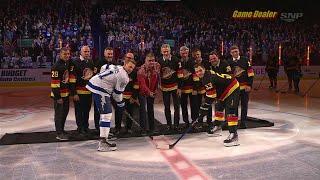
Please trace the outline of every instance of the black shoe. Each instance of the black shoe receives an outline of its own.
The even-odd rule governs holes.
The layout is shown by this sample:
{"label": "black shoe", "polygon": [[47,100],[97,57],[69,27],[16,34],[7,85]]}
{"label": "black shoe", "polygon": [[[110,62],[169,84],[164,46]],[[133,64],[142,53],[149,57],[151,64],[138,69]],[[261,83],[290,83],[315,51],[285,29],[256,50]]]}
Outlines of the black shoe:
{"label": "black shoe", "polygon": [[240,145],[238,141],[238,134],[236,133],[230,133],[227,139],[225,140],[224,141],[224,146],[229,147],[236,146]]}
{"label": "black shoe", "polygon": [[69,140],[69,137],[64,133],[59,133],[58,135],[57,133],[56,139],[63,141],[68,140]]}
{"label": "black shoe", "polygon": [[170,132],[168,133],[172,132],[173,129],[171,125],[167,125],[164,131],[166,132]]}
{"label": "black shoe", "polygon": [[173,130],[175,132],[180,132],[179,126],[178,125],[174,125]]}

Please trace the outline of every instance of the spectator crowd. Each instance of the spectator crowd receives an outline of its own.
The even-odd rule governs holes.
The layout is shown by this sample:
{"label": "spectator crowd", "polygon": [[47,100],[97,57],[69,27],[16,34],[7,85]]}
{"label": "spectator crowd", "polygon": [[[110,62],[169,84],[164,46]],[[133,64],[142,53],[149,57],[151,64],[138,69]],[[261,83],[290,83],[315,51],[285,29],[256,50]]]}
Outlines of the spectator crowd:
{"label": "spectator crowd", "polygon": [[[59,50],[63,47],[69,47],[74,57],[79,56],[79,48],[84,45],[88,45],[93,51],[93,59],[98,58],[97,51],[102,51],[106,46],[114,47],[116,59],[122,57],[125,53],[130,51],[135,53],[142,62],[146,53],[151,52],[159,56],[161,44],[168,43],[172,46],[173,54],[177,52],[177,48],[186,45],[192,49],[197,48],[201,49],[206,59],[210,50],[218,50],[222,55],[226,55],[231,45],[237,43],[242,53],[248,55],[250,47],[252,51],[253,65],[265,65],[268,59],[278,54],[278,48],[281,43],[285,55],[288,49],[305,62],[307,54],[307,46],[310,46],[310,65],[317,65],[319,57],[319,25],[305,22],[303,18],[295,22],[288,23],[279,19],[270,20],[241,20],[232,18],[233,8],[192,7],[180,2],[161,3],[121,1],[104,2],[99,6],[93,6],[91,1],[85,0],[78,1],[70,0],[66,1],[58,0],[30,0],[22,1],[15,0],[7,2],[0,12],[0,52],[1,68],[26,68],[47,67],[54,63],[59,56]],[[21,47],[22,39],[28,39],[31,45],[27,47]],[[91,12],[99,12],[94,14],[101,17],[94,19]],[[97,40],[94,36],[100,37],[101,42]],[[93,22],[97,19],[99,23]]]}

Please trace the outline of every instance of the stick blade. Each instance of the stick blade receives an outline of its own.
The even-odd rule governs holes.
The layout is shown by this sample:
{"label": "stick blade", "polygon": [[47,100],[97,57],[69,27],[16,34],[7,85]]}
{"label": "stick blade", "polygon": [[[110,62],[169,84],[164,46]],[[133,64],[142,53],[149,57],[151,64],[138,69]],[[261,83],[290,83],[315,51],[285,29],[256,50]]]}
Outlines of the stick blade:
{"label": "stick blade", "polygon": [[169,149],[171,149],[175,146],[172,144],[171,144],[169,145]]}
{"label": "stick blade", "polygon": [[158,145],[157,143],[156,148],[162,150],[167,150],[171,149],[169,144],[165,144],[161,143],[159,144]]}

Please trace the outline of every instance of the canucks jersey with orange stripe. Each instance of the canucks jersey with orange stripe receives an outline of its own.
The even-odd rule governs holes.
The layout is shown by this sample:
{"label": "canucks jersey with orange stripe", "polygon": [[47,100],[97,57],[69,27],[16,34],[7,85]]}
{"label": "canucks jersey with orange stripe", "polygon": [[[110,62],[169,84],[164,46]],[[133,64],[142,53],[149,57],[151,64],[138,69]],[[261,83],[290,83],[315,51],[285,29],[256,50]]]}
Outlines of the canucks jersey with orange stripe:
{"label": "canucks jersey with orange stripe", "polygon": [[136,69],[132,71],[129,75],[129,83],[127,84],[123,93],[123,98],[129,100],[130,98],[137,99],[139,91],[139,84],[137,78],[137,71]]}
{"label": "canucks jersey with orange stripe", "polygon": [[220,74],[213,71],[206,71],[202,80],[204,85],[206,89],[206,97],[209,98],[216,98],[223,101],[229,96],[238,88],[239,88],[239,84],[237,80],[231,76],[227,74]]}
{"label": "canucks jersey with orange stripe", "polygon": [[93,62],[90,60],[82,60],[79,58],[70,63],[70,83],[71,95],[80,94],[91,94],[91,92],[85,87],[88,83],[90,79],[95,73],[94,71],[95,69]]}
{"label": "canucks jersey with orange stripe", "polygon": [[177,73],[178,79],[178,88],[181,89],[181,93],[186,93],[184,94],[192,93],[192,92],[195,88],[194,78],[196,81],[196,76],[193,75],[195,74],[194,69],[195,63],[193,59],[189,58],[190,59],[181,59],[179,63],[179,68]]}
{"label": "canucks jersey with orange stripe", "polygon": [[163,91],[170,91],[177,90],[178,88],[178,80],[177,73],[179,66],[179,60],[177,57],[173,56],[172,55],[171,59],[166,59],[166,61],[163,57],[159,58],[159,61],[158,61],[161,67],[160,75],[161,77],[160,85],[160,89]]}
{"label": "canucks jersey with orange stripe", "polygon": [[51,97],[52,97],[57,100],[63,97],[68,97],[69,95],[69,64],[66,62],[62,60],[59,60],[52,66],[51,71]]}
{"label": "canucks jersey with orange stripe", "polygon": [[246,87],[252,87],[253,82],[254,72],[252,67],[248,58],[240,56],[240,59],[235,61],[232,59],[229,60],[229,63],[231,67],[233,73],[236,78],[240,84],[240,89],[244,89]]}

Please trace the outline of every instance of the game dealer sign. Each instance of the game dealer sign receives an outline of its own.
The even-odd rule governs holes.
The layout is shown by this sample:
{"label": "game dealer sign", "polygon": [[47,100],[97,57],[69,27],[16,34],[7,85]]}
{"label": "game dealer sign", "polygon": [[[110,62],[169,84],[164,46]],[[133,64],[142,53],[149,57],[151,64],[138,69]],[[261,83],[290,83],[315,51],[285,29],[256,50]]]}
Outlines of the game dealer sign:
{"label": "game dealer sign", "polygon": [[280,13],[275,11],[269,11],[271,10],[265,11],[261,11],[257,10],[251,11],[244,11],[234,10],[232,16],[232,18],[237,19],[262,19],[260,20],[267,19],[275,19],[279,17],[280,19],[280,20],[288,22],[293,22],[298,19],[302,17],[303,17],[303,13],[294,12],[294,13],[289,12],[284,12]]}
{"label": "game dealer sign", "polygon": [[257,11],[259,10],[251,11],[241,11],[235,10],[233,13],[232,17],[236,19],[275,19],[278,14],[278,12],[270,11]]}

